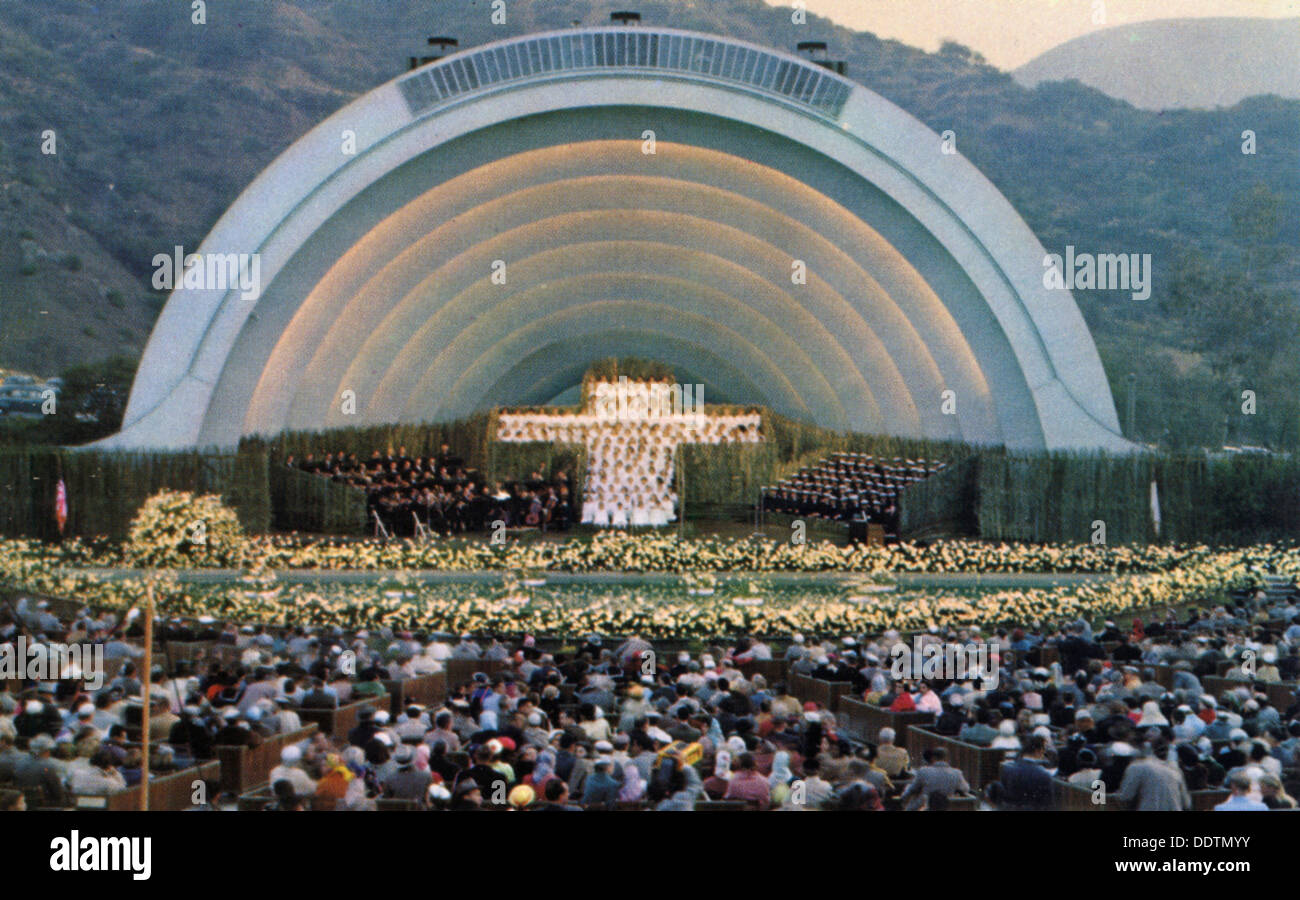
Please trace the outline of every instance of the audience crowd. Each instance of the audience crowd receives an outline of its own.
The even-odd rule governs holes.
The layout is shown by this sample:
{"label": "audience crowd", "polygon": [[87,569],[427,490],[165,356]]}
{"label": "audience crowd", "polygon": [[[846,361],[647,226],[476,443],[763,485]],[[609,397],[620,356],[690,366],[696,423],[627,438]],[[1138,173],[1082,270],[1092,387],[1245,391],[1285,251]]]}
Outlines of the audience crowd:
{"label": "audience crowd", "polygon": [[[486,810],[701,809],[713,804],[749,810],[946,810],[963,803],[1007,809],[1052,809],[1065,785],[1141,810],[1190,809],[1196,793],[1222,788],[1215,809],[1290,810],[1300,757],[1300,709],[1293,684],[1300,675],[1300,609],[1293,593],[1257,593],[1218,607],[1152,622],[1029,624],[1015,629],[933,628],[922,634],[796,636],[779,648],[753,636],[698,646],[594,635],[568,642],[308,627],[277,629],[212,621],[160,620],[158,643],[212,641],[222,657],[154,668],[150,698],[151,778],[213,758],[217,746],[255,746],[275,735],[299,732],[303,710],[340,707],[369,697],[381,700],[347,734],[307,736],[285,744],[259,809],[372,809],[395,802],[422,809]],[[23,600],[0,611],[0,639],[98,644],[115,674],[94,689],[84,670],[37,683],[9,681],[0,697],[0,809],[63,806],[76,797],[114,794],[141,782],[141,682],[138,622],[83,609],[61,618],[46,604]],[[1005,753],[998,778],[972,798],[972,773],[956,766],[944,745],[915,757],[891,726],[850,734],[847,720],[791,690],[797,676],[847,683],[851,693],[884,710],[933,714],[930,729],[959,743]],[[923,681],[899,678],[930,647],[986,648],[985,664]],[[390,712],[383,682],[447,674],[445,699]],[[238,798],[214,793],[207,806],[233,809]]]}

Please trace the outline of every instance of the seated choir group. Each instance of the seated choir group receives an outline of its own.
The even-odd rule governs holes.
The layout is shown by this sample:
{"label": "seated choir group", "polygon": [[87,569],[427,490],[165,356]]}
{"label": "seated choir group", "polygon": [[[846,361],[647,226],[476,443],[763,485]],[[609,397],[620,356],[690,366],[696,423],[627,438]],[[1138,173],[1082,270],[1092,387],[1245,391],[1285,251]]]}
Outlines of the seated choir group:
{"label": "seated choir group", "polygon": [[830,457],[764,490],[763,504],[767,511],[846,522],[864,520],[884,525],[888,533],[897,533],[897,499],[903,489],[943,470],[946,464],[939,462],[898,458],[890,460],[861,453],[835,453]]}
{"label": "seated choir group", "polygon": [[376,450],[363,463],[355,454],[331,453],[318,461],[310,452],[300,461],[289,455],[285,464],[366,491],[369,522],[380,521],[389,534],[408,535],[418,532],[417,523],[431,531],[446,534],[482,531],[493,521],[504,521],[508,527],[532,526],[566,530],[572,521],[571,493],[567,473],[560,470],[548,483],[537,471],[521,482],[497,483],[488,488],[479,470],[469,468],[443,444],[437,457],[409,456],[405,447],[383,454]]}

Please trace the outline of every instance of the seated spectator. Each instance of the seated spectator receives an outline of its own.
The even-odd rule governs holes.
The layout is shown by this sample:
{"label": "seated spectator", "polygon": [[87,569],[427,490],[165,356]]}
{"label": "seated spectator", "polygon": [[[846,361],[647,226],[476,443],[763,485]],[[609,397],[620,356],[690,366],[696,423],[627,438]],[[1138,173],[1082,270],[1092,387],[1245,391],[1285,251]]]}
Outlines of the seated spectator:
{"label": "seated spectator", "polygon": [[933,793],[938,792],[946,794],[970,794],[970,786],[962,772],[947,763],[947,751],[940,746],[932,751],[929,762],[919,768],[900,796],[900,800],[906,809],[919,809]]}
{"label": "seated spectator", "polygon": [[1267,811],[1271,808],[1262,801],[1252,800],[1249,796],[1252,786],[1250,778],[1241,772],[1231,776],[1227,783],[1230,790],[1230,797],[1214,807],[1215,811]]}

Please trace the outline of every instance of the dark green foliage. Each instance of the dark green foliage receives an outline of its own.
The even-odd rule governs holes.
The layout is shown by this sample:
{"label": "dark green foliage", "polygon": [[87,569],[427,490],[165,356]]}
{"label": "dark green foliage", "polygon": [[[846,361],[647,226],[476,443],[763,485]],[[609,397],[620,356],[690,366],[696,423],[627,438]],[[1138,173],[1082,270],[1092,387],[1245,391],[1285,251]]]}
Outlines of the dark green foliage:
{"label": "dark green foliage", "polygon": [[246,439],[242,445],[265,446],[273,461],[283,461],[291,454],[301,461],[309,452],[319,458],[329,453],[356,454],[359,459],[368,458],[374,451],[399,453],[404,446],[408,456],[436,456],[445,442],[452,453],[461,456],[468,467],[484,469],[487,463],[489,413],[480,413],[463,420],[447,423],[426,423],[361,427],[331,430],[324,432],[287,432],[270,439]]}
{"label": "dark green foliage", "polygon": [[[1232,456],[1211,458],[1202,454],[1112,456],[1099,454],[1029,454],[983,451],[949,471],[905,490],[900,505],[904,537],[922,537],[943,534],[975,534],[985,539],[1039,542],[1080,542],[1092,540],[1096,522],[1104,522],[1106,543],[1178,542],[1233,543],[1292,538],[1300,527],[1300,460],[1284,456]],[[1151,511],[1151,482],[1157,483],[1161,522],[1157,535]],[[963,506],[973,514],[973,521],[959,515]]]}
{"label": "dark green foliage", "polygon": [[366,532],[368,526],[365,494],[361,490],[277,463],[269,468],[269,481],[273,527],[280,531],[295,531],[330,534],[361,534]]}
{"label": "dark green foliage", "polygon": [[243,451],[229,454],[179,453],[114,453],[39,447],[23,449],[0,449],[0,533],[9,536],[28,536],[54,541],[58,536],[54,502],[60,476],[66,484],[69,510],[64,536],[126,538],[132,517],[147,498],[162,488],[219,494],[238,511],[240,522],[248,532],[266,531],[271,524],[270,501],[265,453]]}

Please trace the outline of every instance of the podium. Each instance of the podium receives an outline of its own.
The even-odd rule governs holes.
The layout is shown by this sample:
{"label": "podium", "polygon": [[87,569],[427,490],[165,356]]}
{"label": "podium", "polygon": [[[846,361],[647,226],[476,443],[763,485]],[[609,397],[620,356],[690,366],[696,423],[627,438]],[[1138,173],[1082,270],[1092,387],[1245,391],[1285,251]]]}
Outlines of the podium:
{"label": "podium", "polygon": [[850,543],[864,543],[871,547],[883,547],[885,543],[885,533],[883,524],[854,520],[849,522],[849,537]]}

